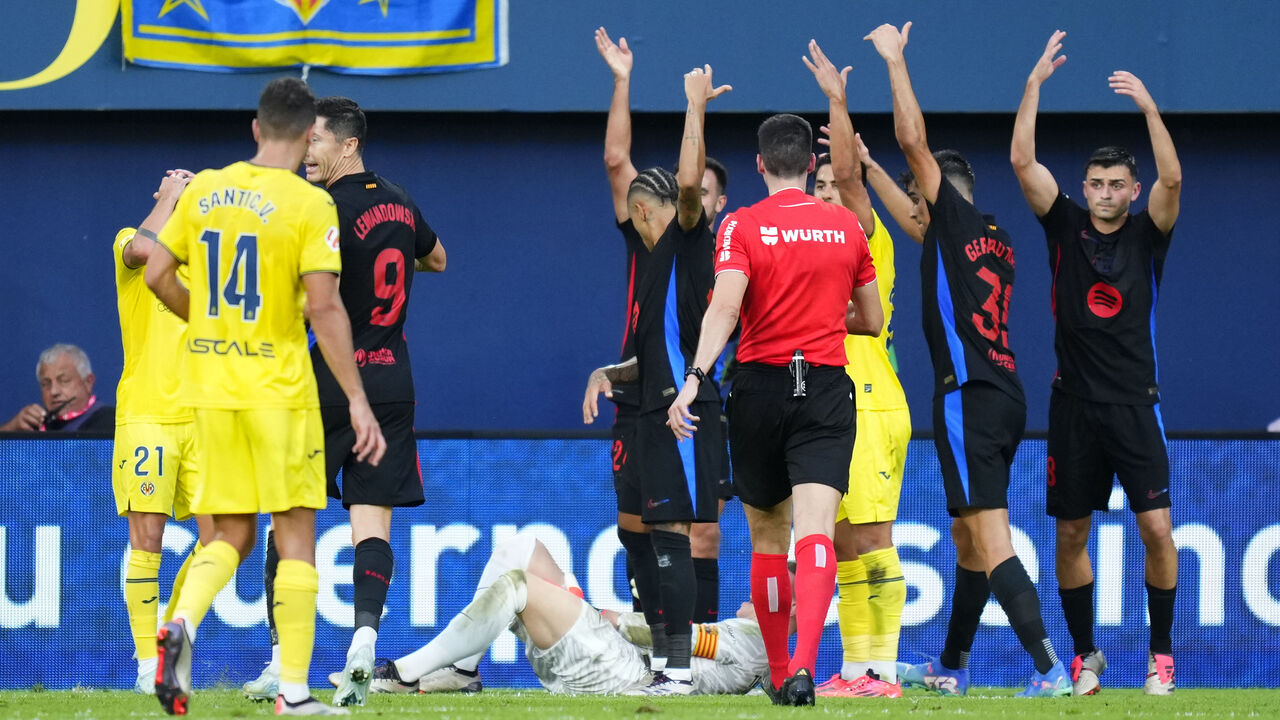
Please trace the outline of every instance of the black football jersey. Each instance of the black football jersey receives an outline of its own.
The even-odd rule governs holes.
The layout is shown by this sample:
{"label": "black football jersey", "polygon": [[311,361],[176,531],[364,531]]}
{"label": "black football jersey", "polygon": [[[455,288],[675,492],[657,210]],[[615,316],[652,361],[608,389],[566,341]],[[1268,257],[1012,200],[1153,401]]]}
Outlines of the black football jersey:
{"label": "black football jersey", "polygon": [[[637,321],[636,312],[636,293],[644,273],[650,254],[632,221],[629,219],[616,225],[623,238],[627,254],[626,277],[626,316],[620,360],[625,361],[636,356],[635,335]],[[636,383],[618,383],[613,385],[612,399],[615,403],[636,406],[640,405],[640,384]]]}
{"label": "black football jersey", "polygon": [[1089,212],[1061,193],[1040,221],[1045,231],[1052,274],[1052,307],[1055,318],[1055,349],[1058,365],[1053,384],[1063,391],[1094,402],[1122,404],[1153,404],[1159,401],[1155,341],[1155,305],[1171,235],[1159,231],[1146,210],[1130,216],[1117,231],[1102,234],[1093,226]]}
{"label": "black football jersey", "polygon": [[[701,330],[702,320],[708,306],[714,282],[714,259],[715,239],[704,214],[688,232],[680,227],[678,218],[673,218],[663,235],[650,251],[644,274],[637,288],[635,315],[637,319],[635,339],[641,382],[641,411],[646,412],[669,407],[684,382],[684,370],[692,364]],[[722,368],[719,361],[706,382],[700,384],[697,400],[719,401],[718,383]]]}
{"label": "black football jersey", "polygon": [[[369,171],[341,177],[327,189],[335,201],[339,219],[342,268],[339,291],[351,323],[355,359],[370,404],[414,401],[414,393],[411,369],[403,330],[415,269],[415,260],[430,254],[439,240],[407,193],[399,186]],[[311,349],[321,406],[345,405],[347,399],[316,346]]]}
{"label": "black football jersey", "polygon": [[1024,392],[1016,371],[1015,357],[1009,342],[1008,316],[1013,287],[1015,260],[1011,238],[993,220],[960,195],[944,175],[939,185],[936,202],[930,205],[930,224],[925,233],[921,263],[923,302],[923,325],[935,373],[935,396],[948,393],[973,380],[991,383],[1017,400],[1025,403]]}

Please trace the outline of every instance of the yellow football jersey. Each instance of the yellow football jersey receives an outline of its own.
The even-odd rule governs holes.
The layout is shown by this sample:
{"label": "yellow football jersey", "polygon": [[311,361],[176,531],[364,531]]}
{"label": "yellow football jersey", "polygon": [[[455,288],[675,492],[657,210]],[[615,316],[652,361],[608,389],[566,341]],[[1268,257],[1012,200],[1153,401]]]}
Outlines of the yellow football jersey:
{"label": "yellow football jersey", "polygon": [[[117,389],[116,423],[120,425],[132,422],[163,423],[187,422],[192,420],[192,409],[180,396],[183,341],[186,324],[164,305],[144,283],[145,266],[127,268],[123,258],[124,248],[134,239],[135,228],[124,228],[117,233],[113,248],[118,309],[124,355],[124,366]],[[186,267],[179,267],[179,280],[187,285]]]}
{"label": "yellow football jersey", "polygon": [[187,186],[159,239],[189,270],[190,305],[186,341],[184,396],[193,407],[227,409],[319,407],[302,314],[306,295],[301,276],[314,272],[341,272],[337,211],[328,193],[306,182],[293,171],[238,162],[225,168],[200,172]]}
{"label": "yellow football jersey", "polygon": [[845,369],[854,382],[856,407],[860,410],[888,410],[908,407],[902,387],[896,374],[897,365],[892,343],[893,291],[896,279],[893,242],[883,222],[875,214],[875,230],[867,240],[876,269],[877,283],[885,319],[885,328],[878,337],[848,335],[844,341],[849,364]]}

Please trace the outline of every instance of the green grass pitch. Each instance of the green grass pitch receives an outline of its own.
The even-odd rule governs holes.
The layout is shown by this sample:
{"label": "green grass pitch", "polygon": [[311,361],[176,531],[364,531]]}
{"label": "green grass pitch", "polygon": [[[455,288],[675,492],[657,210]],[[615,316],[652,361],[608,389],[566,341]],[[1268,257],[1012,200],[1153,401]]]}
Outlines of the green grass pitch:
{"label": "green grass pitch", "polygon": [[[773,718],[866,716],[880,718],[1134,718],[1280,718],[1280,689],[1180,689],[1171,697],[1145,697],[1140,690],[1108,689],[1095,697],[1027,700],[1012,698],[1013,689],[977,688],[966,698],[944,698],[921,691],[908,691],[898,700],[820,700],[816,708],[774,708],[764,696],[728,696],[684,698],[580,697],[553,696],[542,691],[492,690],[472,696],[453,694],[421,695],[374,695],[367,706],[353,709],[353,717],[428,717],[440,720],[589,720],[613,718],[638,718],[644,720],[708,720],[714,718],[748,720]],[[142,697],[126,691],[73,690],[69,691],[0,691],[0,718],[55,718],[96,719],[166,717],[154,697]],[[202,690],[192,696],[189,718],[245,718],[274,716],[273,704],[244,701],[238,690]],[[326,700],[331,693],[323,692],[316,696]]]}

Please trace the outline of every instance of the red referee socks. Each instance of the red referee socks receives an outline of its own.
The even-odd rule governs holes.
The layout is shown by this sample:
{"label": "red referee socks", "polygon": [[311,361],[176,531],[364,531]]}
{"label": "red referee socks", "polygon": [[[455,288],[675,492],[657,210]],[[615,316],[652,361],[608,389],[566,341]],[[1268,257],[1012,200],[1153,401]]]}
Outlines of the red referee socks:
{"label": "red referee socks", "polygon": [[795,652],[785,675],[790,676],[803,667],[813,674],[819,644],[825,625],[825,621],[834,592],[837,572],[834,547],[831,539],[821,534],[813,534],[798,540],[795,547],[797,567],[796,576],[796,600],[797,638]]}
{"label": "red referee socks", "polygon": [[761,631],[769,663],[771,680],[775,689],[790,675],[787,671],[789,662],[788,641],[792,599],[792,591],[786,554],[775,554],[753,553],[750,575],[751,585],[751,597]]}

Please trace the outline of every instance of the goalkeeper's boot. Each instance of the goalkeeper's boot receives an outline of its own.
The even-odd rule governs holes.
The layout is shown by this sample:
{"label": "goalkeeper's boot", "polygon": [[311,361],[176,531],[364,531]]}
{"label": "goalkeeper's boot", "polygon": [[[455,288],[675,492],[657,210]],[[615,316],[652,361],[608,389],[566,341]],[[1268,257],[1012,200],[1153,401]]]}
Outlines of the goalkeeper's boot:
{"label": "goalkeeper's boot", "polygon": [[1033,675],[1026,689],[1016,695],[1016,697],[1030,698],[1047,697],[1063,697],[1072,695],[1073,685],[1071,679],[1061,662],[1057,662],[1050,670],[1042,674],[1038,672]]}
{"label": "goalkeeper's boot", "polygon": [[1174,662],[1171,655],[1149,653],[1148,671],[1142,692],[1148,695],[1169,695],[1173,693],[1175,688],[1174,675]]}
{"label": "goalkeeper's boot", "polygon": [[334,706],[364,705],[367,698],[374,668],[374,656],[372,646],[366,644],[359,647],[348,658],[339,683],[333,697]]}
{"label": "goalkeeper's boot", "polygon": [[269,663],[260,676],[253,680],[246,682],[242,685],[242,691],[245,697],[254,701],[274,701],[279,693],[279,673]]}
{"label": "goalkeeper's boot", "polygon": [[937,658],[926,656],[928,661],[918,664],[910,664],[899,662],[897,666],[897,674],[902,686],[924,688],[945,695],[964,696],[967,692],[969,683],[968,670],[946,668]]}
{"label": "goalkeeper's boot", "polygon": [[482,692],[483,687],[480,675],[477,671],[468,672],[451,665],[434,671],[418,679],[417,690],[421,693],[458,692],[470,694]]}
{"label": "goalkeeper's boot", "polygon": [[1101,691],[1100,676],[1107,667],[1107,662],[1103,653],[1099,649],[1095,649],[1084,655],[1077,655],[1072,662],[1070,671],[1073,682],[1073,695],[1079,696],[1096,694]]}
{"label": "goalkeeper's boot", "polygon": [[163,625],[157,632],[157,650],[158,662],[155,683],[156,696],[167,713],[173,715],[186,715],[188,709],[187,705],[189,696],[192,692],[191,679],[191,662],[192,644],[184,622],[179,619]]}
{"label": "goalkeeper's boot", "polygon": [[289,703],[283,695],[278,695],[276,699],[275,714],[296,716],[309,715],[331,716],[344,715],[349,715],[350,711],[345,708],[328,706],[313,697],[309,697],[298,703]]}

